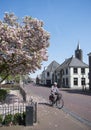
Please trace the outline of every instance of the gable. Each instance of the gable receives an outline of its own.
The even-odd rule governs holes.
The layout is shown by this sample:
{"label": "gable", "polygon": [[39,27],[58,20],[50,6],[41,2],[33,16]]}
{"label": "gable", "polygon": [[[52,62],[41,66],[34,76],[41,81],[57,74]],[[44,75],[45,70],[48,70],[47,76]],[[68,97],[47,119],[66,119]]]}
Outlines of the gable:
{"label": "gable", "polygon": [[49,64],[46,70],[46,71],[50,72],[54,72],[54,71],[60,64],[55,61],[54,61],[50,64]]}

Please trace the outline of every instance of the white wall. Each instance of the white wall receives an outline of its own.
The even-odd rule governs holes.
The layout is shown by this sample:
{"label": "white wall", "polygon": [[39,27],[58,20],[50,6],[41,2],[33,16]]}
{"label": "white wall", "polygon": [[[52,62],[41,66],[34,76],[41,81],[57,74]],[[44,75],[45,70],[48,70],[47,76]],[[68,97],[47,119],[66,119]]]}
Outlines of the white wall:
{"label": "white wall", "polygon": [[[69,78],[70,82],[70,88],[74,88],[79,87],[77,88],[82,88],[81,82],[81,78],[84,76],[81,74],[81,68],[78,68],[78,74],[74,74],[73,72],[73,68],[70,68],[70,80]],[[86,85],[87,89],[89,86],[88,85],[89,81],[88,76],[89,69],[87,68],[86,67],[84,77],[86,81]],[[74,83],[74,78],[78,78],[78,86],[75,86]]]}

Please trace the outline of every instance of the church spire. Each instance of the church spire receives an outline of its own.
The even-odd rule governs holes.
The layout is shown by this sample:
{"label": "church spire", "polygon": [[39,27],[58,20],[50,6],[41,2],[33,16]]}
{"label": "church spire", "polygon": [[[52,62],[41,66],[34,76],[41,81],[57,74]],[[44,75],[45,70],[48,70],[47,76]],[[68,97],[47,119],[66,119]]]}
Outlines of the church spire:
{"label": "church spire", "polygon": [[80,45],[78,40],[77,50],[80,50]]}
{"label": "church spire", "polygon": [[83,53],[81,49],[80,50],[80,45],[78,40],[77,49],[75,51],[75,57],[82,61],[83,59],[83,55],[82,57],[83,54],[81,53]]}

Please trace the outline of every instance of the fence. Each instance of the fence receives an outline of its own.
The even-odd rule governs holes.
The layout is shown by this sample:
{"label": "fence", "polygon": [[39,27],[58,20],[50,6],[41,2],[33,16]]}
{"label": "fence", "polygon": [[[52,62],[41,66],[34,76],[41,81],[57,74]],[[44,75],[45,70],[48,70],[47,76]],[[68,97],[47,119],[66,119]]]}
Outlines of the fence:
{"label": "fence", "polygon": [[10,114],[14,115],[16,113],[21,113],[25,112],[26,108],[26,104],[24,103],[20,104],[16,103],[18,104],[4,104],[0,105],[0,116],[1,114],[4,118],[6,114],[7,115]]}
{"label": "fence", "polygon": [[33,106],[33,122],[36,123],[37,119],[37,103],[32,102],[31,104],[27,103],[19,103],[15,104],[17,103],[13,104],[15,103],[11,104],[4,104],[0,105],[0,115],[4,116],[3,117],[3,119],[6,115],[10,114],[14,115],[16,113],[21,113],[26,112],[26,106]]}

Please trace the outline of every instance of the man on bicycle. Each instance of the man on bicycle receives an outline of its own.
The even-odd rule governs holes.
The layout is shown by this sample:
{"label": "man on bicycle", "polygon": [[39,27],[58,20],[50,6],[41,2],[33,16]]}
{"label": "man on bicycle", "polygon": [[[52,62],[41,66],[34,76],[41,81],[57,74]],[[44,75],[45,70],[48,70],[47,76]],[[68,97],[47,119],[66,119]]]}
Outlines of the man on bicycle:
{"label": "man on bicycle", "polygon": [[52,96],[53,94],[54,100],[54,104],[58,99],[59,101],[61,97],[60,96],[60,92],[57,86],[57,83],[55,81],[53,86],[52,84],[51,91]]}

